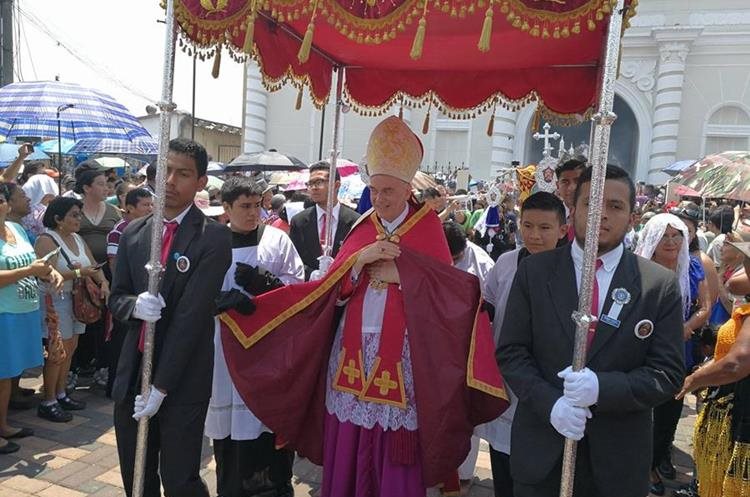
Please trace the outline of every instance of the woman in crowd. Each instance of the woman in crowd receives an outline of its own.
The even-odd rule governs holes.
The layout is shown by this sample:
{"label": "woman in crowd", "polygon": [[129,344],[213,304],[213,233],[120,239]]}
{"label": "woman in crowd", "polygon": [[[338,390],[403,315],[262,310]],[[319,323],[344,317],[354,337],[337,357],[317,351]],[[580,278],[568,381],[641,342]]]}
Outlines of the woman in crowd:
{"label": "woman in crowd", "polygon": [[[682,389],[676,397],[680,399],[689,392],[709,387],[705,393],[706,405],[699,415],[694,430],[694,457],[700,497],[738,497],[750,494],[750,481],[747,476],[750,469],[750,322],[745,319],[750,313],[750,304],[742,303],[734,307],[730,319],[719,328],[713,359],[686,378]],[[730,245],[742,254],[745,270],[750,269],[750,243],[727,241],[723,247]],[[681,491],[680,495],[696,495]]]}
{"label": "woman in crowd", "polygon": [[[662,213],[654,216],[644,227],[640,234],[635,253],[651,260],[675,272],[679,281],[683,302],[686,371],[691,371],[694,365],[692,336],[694,331],[702,329],[709,316],[709,302],[708,289],[701,261],[696,257],[690,257],[688,247],[689,231],[685,223],[673,214]],[[665,488],[657,468],[661,466],[664,459],[668,457],[682,410],[682,401],[673,399],[654,408],[653,446],[651,480],[651,494],[662,496],[665,492]]]}
{"label": "woman in crowd", "polygon": [[86,326],[74,318],[72,290],[74,279],[82,277],[92,277],[100,286],[104,297],[108,296],[109,292],[108,284],[101,270],[93,264],[94,258],[84,241],[77,233],[80,228],[82,202],[76,199],[67,197],[58,197],[50,203],[45,213],[43,221],[47,231],[38,238],[35,248],[37,256],[42,257],[59,247],[62,251],[56,258],[56,269],[63,276],[64,284],[62,294],[52,296],[52,303],[59,319],[58,323],[66,356],[65,360],[58,365],[47,360],[44,369],[44,399],[38,407],[38,416],[54,422],[66,422],[71,420],[72,416],[68,411],[85,409],[85,403],[71,398],[66,392],[67,376],[73,355],[77,347],[79,336],[86,331]]}
{"label": "woman in crowd", "polygon": [[693,202],[687,201],[680,203],[677,208],[672,209],[670,212],[684,221],[688,228],[690,234],[689,247],[690,255],[699,258],[705,271],[709,294],[709,300],[712,304],[718,298],[719,286],[719,277],[712,259],[704,252],[700,249],[700,241],[698,235],[698,229],[701,218],[701,211],[699,206]]}
{"label": "woman in crowd", "polygon": [[[89,248],[94,259],[91,263],[98,264],[104,263],[103,269],[107,280],[111,280],[111,274],[107,265],[107,235],[122,218],[118,208],[105,202],[108,188],[105,173],[95,161],[86,161],[80,165],[76,171],[76,193],[82,196],[83,203],[79,234]],[[106,385],[107,381],[106,374],[108,362],[105,350],[105,321],[104,317],[96,323],[87,325],[85,334],[81,339],[76,357],[72,365],[82,371],[91,370],[90,366],[95,366],[99,370],[95,381],[100,385]]]}
{"label": "woman in crowd", "polygon": [[7,454],[19,450],[19,446],[11,440],[33,435],[32,431],[26,428],[15,428],[8,424],[7,414],[11,387],[11,378],[18,376],[23,370],[41,365],[43,361],[41,319],[39,311],[39,291],[37,278],[49,281],[53,290],[60,290],[62,283],[62,277],[51,265],[42,260],[38,260],[21,225],[7,221],[11,193],[7,185],[0,182],[0,454]]}
{"label": "woman in crowd", "polygon": [[[723,244],[721,250],[721,264],[720,268],[721,284],[719,287],[719,300],[728,318],[735,307],[745,303],[745,298],[744,294],[733,293],[732,289],[736,286],[741,286],[742,282],[747,279],[746,273],[743,265],[744,255],[732,244]],[[743,234],[735,231],[727,234],[725,240],[736,243],[743,242]]]}

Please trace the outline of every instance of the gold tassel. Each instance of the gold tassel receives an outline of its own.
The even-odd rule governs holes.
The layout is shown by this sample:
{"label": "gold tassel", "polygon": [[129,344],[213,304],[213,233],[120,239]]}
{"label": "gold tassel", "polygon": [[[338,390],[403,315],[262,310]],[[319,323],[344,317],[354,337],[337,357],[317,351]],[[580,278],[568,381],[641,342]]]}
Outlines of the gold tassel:
{"label": "gold tassel", "polygon": [[496,104],[495,104],[490,115],[490,117],[487,129],[487,135],[488,137],[492,137],[494,133],[495,114],[496,110]]}
{"label": "gold tassel", "polygon": [[422,133],[426,135],[429,131],[430,117],[431,105],[431,101],[430,103],[423,123],[422,132]]}
{"label": "gold tassel", "polygon": [[314,31],[314,16],[308,25],[302,44],[298,53],[298,60],[302,65],[308,61],[310,53]]}
{"label": "gold tassel", "polygon": [[541,109],[542,105],[541,102],[539,102],[533,118],[531,129],[532,134],[538,131],[540,125],[541,119]]}
{"label": "gold tassel", "polygon": [[480,52],[488,52],[490,49],[490,43],[492,31],[493,17],[494,14],[493,9],[493,5],[492,1],[491,1],[487,10],[485,16],[481,33],[480,39],[478,43],[478,48]]}
{"label": "gold tassel", "polygon": [[250,55],[252,51],[254,38],[254,27],[256,16],[255,10],[254,6],[255,2],[253,2],[253,6],[250,14],[248,15],[247,20],[244,43],[243,46],[243,52]]}
{"label": "gold tassel", "polygon": [[221,57],[222,48],[222,44],[219,44],[216,49],[213,66],[211,74],[214,79],[218,78],[220,73]]}
{"label": "gold tassel", "polygon": [[302,64],[306,63],[309,59],[314,31],[314,23],[317,12],[317,0],[313,4],[311,17],[298,54],[298,61]]}
{"label": "gold tassel", "polygon": [[303,96],[303,92],[304,86],[301,86],[297,95],[297,97],[295,105],[295,110],[300,110],[302,105]]}
{"label": "gold tassel", "polygon": [[417,30],[414,41],[411,49],[410,56],[413,60],[417,60],[421,58],[423,50],[424,41],[426,28],[426,20],[424,16],[420,18]]}

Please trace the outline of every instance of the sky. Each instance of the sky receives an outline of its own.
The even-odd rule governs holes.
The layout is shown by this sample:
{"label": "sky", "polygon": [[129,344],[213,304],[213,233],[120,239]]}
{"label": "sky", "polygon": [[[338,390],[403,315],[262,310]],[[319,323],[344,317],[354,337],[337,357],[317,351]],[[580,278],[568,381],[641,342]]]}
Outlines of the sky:
{"label": "sky", "polygon": [[[145,106],[160,101],[163,75],[165,30],[164,11],[157,0],[15,0],[17,25],[15,81],[59,80],[96,88],[112,96],[137,116],[146,115]],[[241,126],[242,119],[243,64],[235,62],[224,51],[218,80],[211,77],[213,59],[197,63],[196,82],[196,117]],[[190,112],[192,104],[192,57],[182,52],[178,46],[176,54],[173,99],[179,110]]]}

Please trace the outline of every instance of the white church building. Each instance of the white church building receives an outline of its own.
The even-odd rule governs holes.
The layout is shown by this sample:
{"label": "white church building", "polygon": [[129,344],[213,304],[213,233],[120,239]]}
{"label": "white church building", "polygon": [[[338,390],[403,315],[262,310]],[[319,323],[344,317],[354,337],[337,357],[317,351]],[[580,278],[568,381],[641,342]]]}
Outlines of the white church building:
{"label": "white church building", "polygon": [[[695,159],[723,150],[750,150],[750,2],[743,0],[640,0],[637,12],[624,36],[620,75],[616,83],[615,113],[619,116],[613,127],[610,154],[638,180],[661,184],[666,178],[661,169],[679,160]],[[481,115],[473,120],[451,120],[432,110],[429,133],[422,135],[421,131],[426,109],[404,110],[404,118],[421,138],[425,149],[424,169],[430,171],[469,167],[473,177],[488,179],[495,177],[499,169],[511,167],[511,162],[536,163],[541,157],[541,143],[532,139],[535,103],[515,112],[499,108],[495,112],[494,133],[487,137],[489,115]],[[328,155],[331,147],[333,106],[331,101],[324,112],[315,109],[309,100],[304,100],[300,110],[295,110],[297,91],[290,87],[270,94],[262,86],[258,69],[252,61],[246,64],[243,152],[275,148],[310,163]],[[342,115],[341,141],[342,157],[358,162],[364,154],[369,133],[381,118],[367,118],[348,111]],[[569,128],[552,126],[569,144],[578,145],[589,140],[589,123]]]}

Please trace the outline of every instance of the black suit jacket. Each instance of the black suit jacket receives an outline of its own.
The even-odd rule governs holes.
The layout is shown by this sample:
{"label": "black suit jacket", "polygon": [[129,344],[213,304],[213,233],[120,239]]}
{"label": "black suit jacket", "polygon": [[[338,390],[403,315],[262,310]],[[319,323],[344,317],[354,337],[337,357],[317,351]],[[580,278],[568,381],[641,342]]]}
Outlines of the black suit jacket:
{"label": "black suit jacket", "polygon": [[[160,292],[167,304],[156,327],[152,384],[168,393],[164,403],[183,404],[209,401],[211,393],[213,366],[214,302],[231,261],[231,234],[228,228],[205,217],[194,205],[188,212],[177,230],[166,265]],[[138,294],[147,290],[148,276],[145,267],[150,255],[152,216],[131,222],[121,237],[109,306],[114,318],[122,321],[127,329],[118,364],[112,395],[114,401],[122,401],[139,390],[141,357],[138,346],[142,321],[131,318]],[[188,272],[182,273],[175,268],[175,253],[187,257],[191,263]]]}
{"label": "black suit jacket", "polygon": [[[684,371],[683,315],[679,286],[673,272],[625,250],[613,277],[602,313],[607,314],[613,302],[611,294],[614,289],[625,288],[631,295],[630,302],[623,306],[618,319],[622,322],[618,329],[599,320],[586,366],[596,373],[599,381],[599,399],[586,426],[584,442],[589,445],[590,463],[597,488],[601,494],[610,497],[639,497],[648,494],[652,438],[652,408],[673,397],[683,383]],[[514,479],[525,484],[535,484],[549,476],[561,459],[564,439],[549,423],[551,408],[563,393],[562,380],[556,374],[572,363],[575,326],[570,314],[578,308],[578,294],[570,244],[560,248],[525,258],[519,266],[509,297],[497,352],[497,359],[504,378],[520,400],[512,424],[511,472]],[[645,319],[653,321],[654,330],[650,337],[642,340],[635,335],[636,324]]]}
{"label": "black suit jacket", "polygon": [[[305,271],[305,279],[309,280],[311,272],[319,268],[318,257],[322,256],[318,227],[316,206],[312,206],[300,212],[291,219],[290,226],[290,237],[303,262]],[[354,210],[341,204],[338,217],[337,228],[332,251],[332,257],[336,256],[343,241],[360,215]]]}

